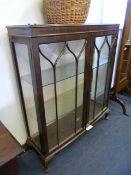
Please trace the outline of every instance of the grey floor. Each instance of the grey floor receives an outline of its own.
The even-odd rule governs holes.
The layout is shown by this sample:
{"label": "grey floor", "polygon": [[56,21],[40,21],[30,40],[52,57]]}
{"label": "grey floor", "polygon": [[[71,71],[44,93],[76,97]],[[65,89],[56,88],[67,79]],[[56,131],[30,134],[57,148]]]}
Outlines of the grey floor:
{"label": "grey floor", "polygon": [[[107,121],[103,119],[98,122],[91,130],[87,132],[78,139],[63,150],[58,153],[50,164],[49,175],[131,175],[131,94],[122,94],[118,96],[120,96],[126,104],[127,111],[130,116],[128,117],[122,115],[121,109],[119,105],[114,102],[110,101],[110,107],[111,111],[109,116],[109,120]],[[21,175],[44,175],[43,167],[38,157],[35,152],[30,151],[23,154],[19,159],[20,169]]]}

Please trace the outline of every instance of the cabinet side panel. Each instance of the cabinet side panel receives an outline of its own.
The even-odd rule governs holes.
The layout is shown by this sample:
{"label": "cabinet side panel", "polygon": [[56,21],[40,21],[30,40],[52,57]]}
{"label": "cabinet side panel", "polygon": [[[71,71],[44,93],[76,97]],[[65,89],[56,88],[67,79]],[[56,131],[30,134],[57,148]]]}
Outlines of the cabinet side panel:
{"label": "cabinet side panel", "polygon": [[19,70],[20,78],[23,94],[24,99],[24,103],[26,111],[27,119],[30,133],[30,137],[32,137],[32,138],[39,148],[40,148],[39,132],[37,118],[35,103],[34,98],[33,88],[32,83],[31,72],[30,68],[29,59],[28,48],[26,44],[21,44],[15,43],[15,48],[17,59],[18,66]]}

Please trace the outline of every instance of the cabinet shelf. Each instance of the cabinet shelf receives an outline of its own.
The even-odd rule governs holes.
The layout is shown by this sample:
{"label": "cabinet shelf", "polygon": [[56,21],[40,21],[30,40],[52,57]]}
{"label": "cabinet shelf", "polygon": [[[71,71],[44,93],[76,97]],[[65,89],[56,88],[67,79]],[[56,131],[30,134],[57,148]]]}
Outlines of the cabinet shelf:
{"label": "cabinet shelf", "polygon": [[[57,80],[56,81],[58,82],[71,78],[75,76],[75,71],[76,70],[72,71],[75,66],[75,65],[74,61],[73,63],[70,63],[57,67],[56,72],[56,76]],[[53,84],[54,84],[53,74],[53,70],[50,68],[48,69],[46,69],[41,71],[42,77],[42,85],[43,87],[46,86]],[[78,75],[82,74],[84,73],[83,69],[84,71],[84,61],[83,59],[79,61],[78,71]],[[31,75],[30,74],[26,74],[26,75],[21,76],[21,79],[32,85]],[[104,59],[100,59],[99,67],[103,66],[108,63],[107,59],[102,58]],[[97,67],[98,66],[94,63],[92,67],[92,69],[96,69]]]}

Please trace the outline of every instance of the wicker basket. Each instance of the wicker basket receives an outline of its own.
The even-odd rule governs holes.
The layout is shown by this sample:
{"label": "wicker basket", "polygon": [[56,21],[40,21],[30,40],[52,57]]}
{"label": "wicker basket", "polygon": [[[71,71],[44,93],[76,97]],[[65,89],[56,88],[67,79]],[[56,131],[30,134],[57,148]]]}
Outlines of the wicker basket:
{"label": "wicker basket", "polygon": [[69,24],[80,23],[84,23],[87,17],[90,5],[90,1],[92,0],[44,0],[45,14],[46,12],[48,23],[63,24],[67,23]]}

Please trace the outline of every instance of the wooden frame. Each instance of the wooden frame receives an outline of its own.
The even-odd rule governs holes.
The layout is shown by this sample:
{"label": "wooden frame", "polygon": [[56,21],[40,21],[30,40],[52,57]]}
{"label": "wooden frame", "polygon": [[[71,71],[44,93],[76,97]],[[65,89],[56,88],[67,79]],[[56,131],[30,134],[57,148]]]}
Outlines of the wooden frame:
{"label": "wooden frame", "polygon": [[[88,125],[94,123],[103,116],[109,112],[108,104],[109,98],[109,91],[111,82],[111,78],[113,69],[115,54],[116,47],[117,43],[118,31],[119,25],[112,24],[114,25],[49,25],[39,26],[35,25],[21,26],[7,26],[13,58],[14,66],[16,71],[16,75],[19,89],[22,108],[25,119],[25,123],[27,127],[27,131],[28,135],[27,143],[32,145],[37,151],[41,156],[44,162],[45,169],[48,169],[48,164],[54,154],[59,151],[81,135],[81,134],[85,132]],[[76,66],[75,84],[76,82],[75,89],[75,132],[67,138],[61,142],[59,140],[59,135],[57,111],[57,95],[55,92],[56,116],[57,140],[57,145],[53,149],[49,149],[48,133],[48,129],[46,123],[45,109],[44,102],[44,97],[42,87],[42,79],[40,63],[40,53],[39,44],[51,43],[66,42],[74,40],[79,40],[84,39],[86,43],[85,46],[85,59],[84,70],[83,74],[84,74],[83,94],[82,121],[81,128],[76,131],[76,127],[77,103],[77,83],[78,69]],[[26,108],[24,100],[24,95],[22,89],[20,73],[19,66],[17,62],[16,50],[14,45],[15,43],[26,44],[28,49],[29,61],[30,68],[31,72],[32,83],[35,102],[35,106],[37,114],[37,119],[39,132],[40,142],[40,148],[31,137],[29,125],[27,117]],[[105,38],[101,47],[102,48],[106,42],[108,47],[109,51],[107,67],[106,74],[107,76],[105,82],[103,105],[100,112],[95,115],[95,109],[96,101],[94,100],[93,114],[93,118],[91,120],[89,119],[90,113],[90,99],[91,85],[93,73],[92,65],[93,63],[93,57],[94,49],[97,49],[99,57],[97,63],[96,79],[95,98],[96,100],[97,83],[99,68],[99,64],[100,54],[101,50],[95,47],[95,39],[98,37],[103,37]],[[77,66],[77,59],[75,55],[70,49],[67,43],[66,47],[75,58]],[[111,46],[109,45],[108,36],[112,36]],[[54,88],[56,83],[55,76],[54,77]]]}

